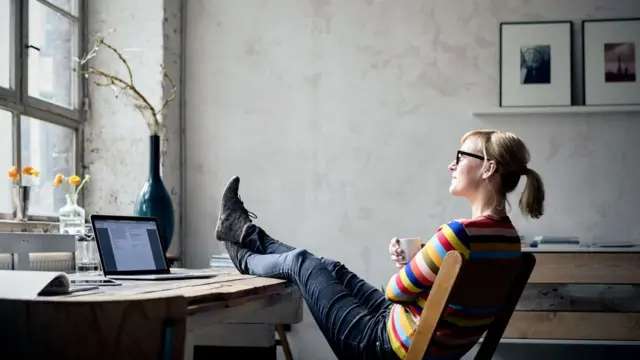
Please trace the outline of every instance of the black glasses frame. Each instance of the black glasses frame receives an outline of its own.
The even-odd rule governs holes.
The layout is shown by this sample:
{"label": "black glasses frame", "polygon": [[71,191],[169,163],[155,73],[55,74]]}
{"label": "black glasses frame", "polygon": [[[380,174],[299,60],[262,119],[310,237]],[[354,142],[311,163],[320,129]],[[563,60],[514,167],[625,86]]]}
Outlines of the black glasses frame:
{"label": "black glasses frame", "polygon": [[458,150],[456,156],[456,165],[458,165],[461,157],[464,156],[466,156],[478,159],[484,161],[485,159],[483,156],[471,153],[464,151]]}

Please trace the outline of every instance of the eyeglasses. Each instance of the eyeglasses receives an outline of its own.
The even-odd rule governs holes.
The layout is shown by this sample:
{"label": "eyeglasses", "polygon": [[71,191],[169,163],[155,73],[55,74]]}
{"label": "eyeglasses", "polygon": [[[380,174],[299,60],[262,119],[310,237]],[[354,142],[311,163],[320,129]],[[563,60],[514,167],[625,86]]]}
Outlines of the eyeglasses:
{"label": "eyeglasses", "polygon": [[466,156],[478,159],[484,161],[485,159],[483,156],[467,152],[459,150],[458,149],[456,156],[456,165],[458,165],[460,160],[462,156]]}

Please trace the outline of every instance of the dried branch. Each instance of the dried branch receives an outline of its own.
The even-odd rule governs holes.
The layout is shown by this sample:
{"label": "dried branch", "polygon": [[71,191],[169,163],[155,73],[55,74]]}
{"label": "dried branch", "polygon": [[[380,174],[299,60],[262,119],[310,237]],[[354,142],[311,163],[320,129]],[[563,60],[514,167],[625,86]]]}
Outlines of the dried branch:
{"label": "dried branch", "polygon": [[119,52],[116,48],[111,45],[107,43],[103,39],[100,43],[109,49],[118,56],[118,57],[125,66],[127,70],[129,77],[129,82],[133,87],[133,76],[131,68],[127,61],[124,57],[121,52]]}
{"label": "dried branch", "polygon": [[170,83],[171,87],[171,91],[170,95],[166,98],[163,104],[156,114],[156,115],[162,112],[169,102],[175,99],[177,90],[177,88],[175,84],[168,74],[164,65],[161,65],[163,76],[163,83],[165,78]]}
{"label": "dried branch", "polygon": [[96,68],[92,66],[87,66],[85,70],[73,69],[87,77],[92,76],[97,77],[102,80],[95,80],[94,83],[97,86],[113,88],[117,98],[123,98],[125,102],[129,102],[144,118],[151,133],[155,135],[159,134],[163,127],[159,117],[160,114],[171,101],[175,99],[177,88],[173,81],[162,64],[160,65],[162,70],[163,80],[168,80],[171,86],[171,93],[164,101],[159,110],[157,110],[135,85],[132,69],[122,52],[112,45],[105,41],[105,35],[97,34],[93,48],[81,59],[76,59],[81,66],[85,65],[93,58],[97,55],[100,48],[104,47],[111,51],[120,61],[124,66],[128,75],[128,81],[117,75]]}

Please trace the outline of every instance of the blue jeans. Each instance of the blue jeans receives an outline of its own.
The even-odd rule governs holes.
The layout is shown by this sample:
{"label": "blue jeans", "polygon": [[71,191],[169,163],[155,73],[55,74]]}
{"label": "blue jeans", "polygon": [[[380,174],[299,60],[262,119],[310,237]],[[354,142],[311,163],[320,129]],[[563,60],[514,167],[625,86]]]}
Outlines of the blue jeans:
{"label": "blue jeans", "polygon": [[247,229],[242,240],[243,248],[238,255],[238,264],[241,270],[251,275],[283,279],[294,282],[299,288],[315,321],[338,359],[398,359],[390,345],[386,329],[386,323],[391,305],[382,292],[347,269],[343,264],[330,259],[317,257],[303,249],[298,249],[280,242],[272,238],[262,229],[252,223]]}

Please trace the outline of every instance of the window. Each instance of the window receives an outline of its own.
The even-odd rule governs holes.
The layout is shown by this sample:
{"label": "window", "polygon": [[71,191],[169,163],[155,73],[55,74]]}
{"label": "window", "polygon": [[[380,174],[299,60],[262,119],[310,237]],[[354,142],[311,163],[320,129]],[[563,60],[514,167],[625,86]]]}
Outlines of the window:
{"label": "window", "polygon": [[[0,162],[5,170],[15,165],[21,168],[25,165],[30,165],[40,170],[39,178],[21,178],[21,183],[32,186],[29,213],[32,218],[54,218],[65,202],[63,190],[52,186],[52,181],[56,173],[73,174],[80,170],[77,144],[82,123],[82,101],[86,84],[82,76],[72,70],[77,64],[72,60],[84,52],[83,19],[84,0],[0,0]],[[7,185],[0,187],[0,213],[3,218],[11,217],[12,208],[9,188],[10,182],[5,174],[2,182]]]}
{"label": "window", "polygon": [[[11,112],[0,109],[0,161],[4,164],[11,164],[13,160],[13,136],[12,123],[13,115]],[[4,189],[4,191],[0,191],[0,213],[11,213],[12,210],[10,193],[9,190],[11,181],[9,180],[7,176],[3,176],[0,182],[0,189]]]}
{"label": "window", "polygon": [[12,65],[13,61],[12,56],[13,51],[12,47],[13,31],[13,27],[11,13],[12,3],[14,0],[8,1],[0,1],[0,79],[0,87],[8,88],[12,88]]}
{"label": "window", "polygon": [[75,130],[36,119],[23,116],[21,120],[21,155],[23,164],[28,164],[41,171],[40,177],[31,181],[32,185],[30,207],[30,213],[55,216],[60,208],[66,203],[64,192],[51,186],[52,181],[57,173],[70,174],[75,173],[76,164],[75,157]]}

